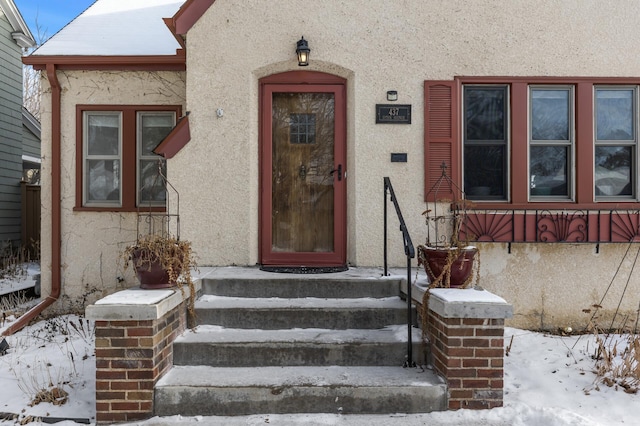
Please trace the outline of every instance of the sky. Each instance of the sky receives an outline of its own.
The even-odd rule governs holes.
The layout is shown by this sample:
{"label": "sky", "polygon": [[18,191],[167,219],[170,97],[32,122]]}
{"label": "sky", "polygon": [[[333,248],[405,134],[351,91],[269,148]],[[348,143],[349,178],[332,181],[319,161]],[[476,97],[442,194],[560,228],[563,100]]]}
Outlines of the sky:
{"label": "sky", "polygon": [[52,36],[77,16],[89,7],[96,0],[13,0],[32,33],[39,43],[39,35],[48,38]]}

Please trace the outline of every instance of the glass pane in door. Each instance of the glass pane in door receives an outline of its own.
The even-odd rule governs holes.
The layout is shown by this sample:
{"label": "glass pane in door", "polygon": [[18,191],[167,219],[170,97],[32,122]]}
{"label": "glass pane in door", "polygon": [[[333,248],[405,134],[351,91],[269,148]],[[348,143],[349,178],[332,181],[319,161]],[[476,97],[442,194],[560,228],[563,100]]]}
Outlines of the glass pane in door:
{"label": "glass pane in door", "polygon": [[334,165],[335,102],[333,93],[274,93],[272,100],[272,251],[277,252],[334,252],[334,177],[332,172]]}

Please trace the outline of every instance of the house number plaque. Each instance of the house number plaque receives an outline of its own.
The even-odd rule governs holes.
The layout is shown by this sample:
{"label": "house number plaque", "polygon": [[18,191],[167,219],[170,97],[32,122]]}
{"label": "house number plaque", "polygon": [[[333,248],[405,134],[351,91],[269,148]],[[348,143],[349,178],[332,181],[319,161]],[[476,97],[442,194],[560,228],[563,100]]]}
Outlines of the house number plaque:
{"label": "house number plaque", "polygon": [[411,105],[398,105],[376,104],[376,123],[406,124],[411,124]]}

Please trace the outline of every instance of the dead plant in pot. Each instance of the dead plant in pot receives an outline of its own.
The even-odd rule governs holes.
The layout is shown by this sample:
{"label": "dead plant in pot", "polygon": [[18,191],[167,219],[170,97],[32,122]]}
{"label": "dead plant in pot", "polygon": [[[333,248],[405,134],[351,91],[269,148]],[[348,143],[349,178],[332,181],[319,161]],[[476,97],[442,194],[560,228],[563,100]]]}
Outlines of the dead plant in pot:
{"label": "dead plant in pot", "polygon": [[[418,246],[418,264],[423,266],[430,282],[429,289],[438,287],[449,288],[465,288],[471,285],[473,281],[478,279],[479,253],[477,247],[469,245],[467,232],[462,232],[467,216],[466,212],[471,203],[464,198],[464,192],[457,187],[446,173],[446,166],[443,162],[441,176],[427,194],[427,201],[430,208],[423,212],[427,228],[427,236],[425,244]],[[465,239],[461,240],[460,235],[465,235]],[[453,195],[453,200],[445,197]]]}
{"label": "dead plant in pot", "polygon": [[426,210],[423,214],[428,227],[432,227],[435,221],[442,225],[451,227],[450,235],[444,238],[431,241],[427,238],[426,244],[418,246],[418,264],[423,266],[430,282],[429,288],[465,288],[470,286],[474,280],[478,280],[479,254],[477,247],[469,245],[468,241],[459,240],[460,229],[465,218],[459,205],[452,205],[450,214],[446,216],[440,216],[432,214],[433,210]]}
{"label": "dead plant in pot", "polygon": [[191,270],[195,265],[190,241],[181,240],[173,236],[147,235],[140,238],[133,244],[125,248],[123,254],[125,270],[131,265],[135,270],[141,289],[155,289],[170,288],[192,283]]}
{"label": "dead plant in pot", "polygon": [[427,193],[426,200],[429,208],[423,212],[427,228],[427,236],[425,244],[417,246],[418,256],[418,264],[423,266],[429,279],[429,284],[423,296],[421,311],[423,337],[426,341],[426,334],[429,327],[427,321],[430,290],[436,288],[466,288],[479,279],[479,269],[480,261],[477,247],[469,245],[470,236],[465,228],[465,222],[467,218],[467,210],[472,204],[466,200],[463,192],[451,179],[446,173],[447,164],[443,163],[441,176],[430,189]]}
{"label": "dead plant in pot", "polygon": [[[188,301],[187,306],[191,323],[195,325],[195,313],[194,308],[196,292],[191,273],[197,266],[190,241],[180,239],[179,193],[167,180],[164,171],[165,164],[159,160],[157,175],[153,176],[148,185],[141,187],[140,198],[148,203],[146,211],[139,208],[137,220],[137,238],[135,242],[125,248],[121,255],[124,262],[124,269],[133,268],[142,289],[154,289],[179,288],[184,298],[186,297],[185,286],[189,289]],[[157,194],[152,197],[148,194]]]}
{"label": "dead plant in pot", "polygon": [[[139,238],[135,243],[126,247],[121,255],[124,261],[124,269],[133,268],[140,283],[140,288],[149,290],[173,288],[179,288],[184,299],[188,297],[187,306],[191,323],[195,325],[195,313],[194,308],[196,292],[191,273],[197,267],[190,241],[181,240],[176,237],[150,234]],[[189,290],[188,296],[185,291],[186,286]]]}

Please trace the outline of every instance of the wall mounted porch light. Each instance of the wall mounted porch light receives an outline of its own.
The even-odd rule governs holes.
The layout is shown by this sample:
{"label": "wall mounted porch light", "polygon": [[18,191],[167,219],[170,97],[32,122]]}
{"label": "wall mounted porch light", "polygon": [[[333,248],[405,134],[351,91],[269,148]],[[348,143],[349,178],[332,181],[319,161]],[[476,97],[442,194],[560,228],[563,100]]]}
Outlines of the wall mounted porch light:
{"label": "wall mounted porch light", "polygon": [[296,54],[297,52],[299,66],[309,66],[309,58],[310,50],[308,46],[308,42],[302,37],[297,43]]}
{"label": "wall mounted porch light", "polygon": [[398,99],[398,95],[397,91],[393,90],[389,90],[391,91],[387,91],[387,100],[390,101],[397,101]]}

